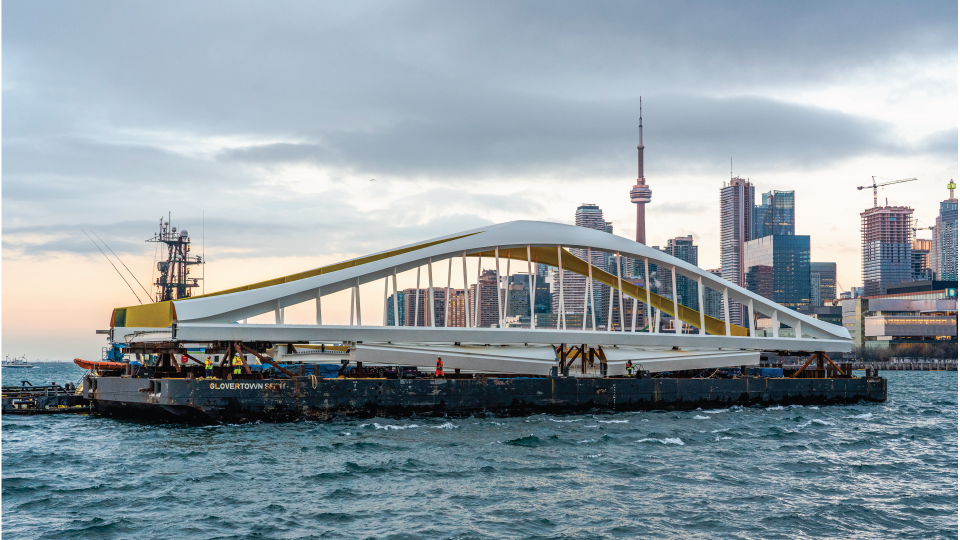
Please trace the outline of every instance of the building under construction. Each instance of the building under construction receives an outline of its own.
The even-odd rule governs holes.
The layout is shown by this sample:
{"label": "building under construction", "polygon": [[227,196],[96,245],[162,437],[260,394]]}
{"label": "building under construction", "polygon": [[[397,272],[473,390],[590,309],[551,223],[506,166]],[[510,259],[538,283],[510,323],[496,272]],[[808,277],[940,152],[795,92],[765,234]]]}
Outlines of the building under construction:
{"label": "building under construction", "polygon": [[912,274],[913,208],[901,206],[885,206],[870,208],[861,213],[862,267],[864,289],[863,296],[873,296],[887,294],[887,286],[911,280]]}

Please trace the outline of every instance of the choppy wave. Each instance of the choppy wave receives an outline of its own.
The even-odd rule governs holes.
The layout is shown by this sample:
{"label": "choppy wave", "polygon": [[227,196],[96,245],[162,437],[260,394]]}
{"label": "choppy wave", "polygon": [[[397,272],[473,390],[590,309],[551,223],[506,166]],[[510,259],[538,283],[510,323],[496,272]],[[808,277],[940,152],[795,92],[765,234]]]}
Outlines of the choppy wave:
{"label": "choppy wave", "polygon": [[[671,411],[504,417],[480,416],[471,419],[419,417],[194,427],[155,425],[78,416],[8,417],[3,418],[3,533],[9,538],[340,538],[371,537],[534,538],[709,537],[784,538],[800,537],[957,538],[957,373],[890,372],[888,403],[814,407],[734,407],[685,412]],[[65,376],[43,376],[50,380],[76,380]]]}
{"label": "choppy wave", "polygon": [[635,441],[639,443],[650,442],[658,442],[664,444],[671,444],[683,446],[684,442],[679,438],[664,438],[660,439],[656,438],[645,438]]}

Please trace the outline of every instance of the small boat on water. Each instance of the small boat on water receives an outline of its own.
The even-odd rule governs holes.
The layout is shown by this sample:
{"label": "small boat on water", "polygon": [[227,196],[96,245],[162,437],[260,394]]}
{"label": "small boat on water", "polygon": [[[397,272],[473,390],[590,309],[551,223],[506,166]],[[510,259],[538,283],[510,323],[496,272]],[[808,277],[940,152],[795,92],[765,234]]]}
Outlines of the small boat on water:
{"label": "small boat on water", "polygon": [[0,367],[5,368],[32,368],[36,366],[25,359],[25,355],[19,358],[11,359],[8,354],[0,364]]}

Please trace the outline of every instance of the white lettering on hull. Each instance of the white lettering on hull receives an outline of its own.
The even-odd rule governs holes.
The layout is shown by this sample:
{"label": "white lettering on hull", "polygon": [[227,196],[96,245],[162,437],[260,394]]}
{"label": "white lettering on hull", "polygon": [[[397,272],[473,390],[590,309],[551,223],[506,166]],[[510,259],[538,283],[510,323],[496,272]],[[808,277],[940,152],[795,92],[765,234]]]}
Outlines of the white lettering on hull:
{"label": "white lettering on hull", "polygon": [[285,383],[258,383],[236,382],[221,382],[219,383],[210,383],[209,388],[212,390],[283,390],[285,386]]}

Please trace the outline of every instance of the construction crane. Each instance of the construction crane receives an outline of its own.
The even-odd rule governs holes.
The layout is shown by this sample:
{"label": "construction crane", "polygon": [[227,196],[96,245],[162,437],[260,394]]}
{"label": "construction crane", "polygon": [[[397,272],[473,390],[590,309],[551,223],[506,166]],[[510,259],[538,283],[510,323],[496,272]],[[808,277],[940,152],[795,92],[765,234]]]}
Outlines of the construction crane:
{"label": "construction crane", "polygon": [[919,230],[933,230],[936,228],[933,226],[928,226],[918,228],[917,226],[919,221],[919,219],[915,219],[914,222],[912,229],[915,232]]}
{"label": "construction crane", "polygon": [[895,180],[891,180],[883,178],[879,178],[881,180],[889,180],[878,185],[876,181],[878,177],[872,176],[873,181],[872,185],[856,187],[859,190],[867,189],[872,187],[873,191],[873,207],[877,208],[877,187],[919,180],[916,178],[911,178]]}

